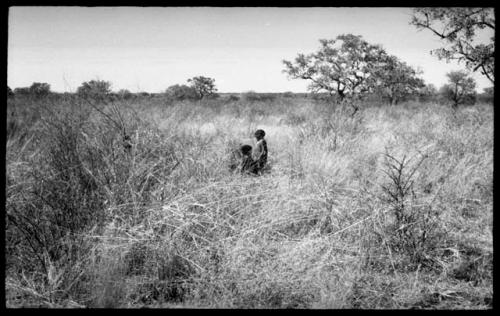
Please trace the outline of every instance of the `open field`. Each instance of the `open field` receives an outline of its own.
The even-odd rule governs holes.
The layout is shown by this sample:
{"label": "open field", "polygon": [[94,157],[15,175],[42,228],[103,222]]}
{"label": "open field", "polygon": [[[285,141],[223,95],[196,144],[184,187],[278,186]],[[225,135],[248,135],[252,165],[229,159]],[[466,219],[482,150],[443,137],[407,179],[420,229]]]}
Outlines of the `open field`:
{"label": "open field", "polygon": [[[8,307],[116,307],[283,308],[388,308],[483,309],[492,307],[493,285],[493,108],[491,103],[453,109],[446,105],[410,101],[396,106],[366,104],[353,118],[349,109],[301,97],[279,97],[269,102],[221,99],[196,102],[167,102],[160,97],[125,100],[95,105],[116,122],[122,120],[133,145],[129,153],[123,148],[121,134],[110,119],[76,97],[49,99],[12,98],[8,100],[6,163],[6,302]],[[228,172],[229,152],[241,143],[253,144],[252,133],[259,128],[266,130],[271,171],[257,178]]]}

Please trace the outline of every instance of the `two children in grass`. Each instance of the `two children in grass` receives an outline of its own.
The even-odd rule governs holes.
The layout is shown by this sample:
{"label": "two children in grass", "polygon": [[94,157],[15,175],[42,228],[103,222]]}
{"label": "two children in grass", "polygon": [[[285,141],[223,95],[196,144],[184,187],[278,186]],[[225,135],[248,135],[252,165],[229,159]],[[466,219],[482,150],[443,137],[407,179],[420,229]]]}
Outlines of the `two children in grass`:
{"label": "two children in grass", "polygon": [[252,146],[248,145],[244,145],[240,147],[241,161],[238,170],[243,174],[260,175],[265,169],[267,162],[267,155],[268,153],[266,140],[264,139],[265,133],[261,128],[254,133],[257,142],[252,151]]}

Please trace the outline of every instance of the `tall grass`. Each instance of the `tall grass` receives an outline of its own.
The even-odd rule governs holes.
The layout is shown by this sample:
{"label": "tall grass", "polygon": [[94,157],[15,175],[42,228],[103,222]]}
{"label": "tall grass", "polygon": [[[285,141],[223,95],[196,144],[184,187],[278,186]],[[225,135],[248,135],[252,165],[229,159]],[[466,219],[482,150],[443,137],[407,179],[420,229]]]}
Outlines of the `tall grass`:
{"label": "tall grass", "polygon": [[[33,306],[60,307],[206,307],[235,308],[490,308],[492,295],[492,233],[493,107],[481,104],[454,111],[442,105],[410,102],[396,106],[366,106],[353,116],[351,110],[308,99],[277,97],[270,99],[240,99],[169,103],[155,98],[89,104],[77,98],[34,101],[14,99],[8,101],[6,180],[6,298],[8,307]],[[259,127],[266,131],[271,172],[259,177],[245,177],[230,171],[231,152],[241,144],[253,144],[252,133]],[[124,145],[123,132],[109,120],[120,121],[129,137],[130,148]]]}

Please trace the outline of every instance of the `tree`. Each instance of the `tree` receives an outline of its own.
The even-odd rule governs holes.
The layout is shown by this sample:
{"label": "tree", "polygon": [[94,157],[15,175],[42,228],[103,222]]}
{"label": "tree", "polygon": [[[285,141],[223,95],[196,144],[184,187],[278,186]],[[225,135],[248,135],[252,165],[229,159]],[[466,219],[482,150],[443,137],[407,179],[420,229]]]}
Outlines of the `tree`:
{"label": "tree", "polygon": [[493,103],[494,101],[494,87],[486,87],[488,88],[483,88],[483,93],[477,95],[477,101],[483,103]]}
{"label": "tree", "polygon": [[24,96],[29,96],[30,94],[30,88],[28,87],[19,87],[14,89],[14,93],[15,95]]}
{"label": "tree", "polygon": [[453,71],[447,74],[449,83],[444,85],[441,89],[441,94],[448,100],[453,101],[452,105],[455,109],[459,104],[471,104],[475,103],[476,96],[476,92],[475,90],[476,84],[475,80],[471,77],[469,77],[468,73],[464,71]]}
{"label": "tree", "polygon": [[83,82],[81,86],[77,88],[77,94],[84,97],[88,97],[101,98],[111,93],[111,83],[106,81],[98,80],[92,80],[88,82]]}
{"label": "tree", "polygon": [[434,84],[427,84],[419,90],[418,96],[420,101],[436,101],[438,95],[438,91]]}
{"label": "tree", "polygon": [[132,98],[133,96],[133,95],[129,90],[125,89],[122,89],[118,91],[117,94],[119,98],[127,100]]}
{"label": "tree", "polygon": [[30,95],[31,95],[39,98],[47,96],[50,92],[50,85],[47,83],[41,83],[35,82],[29,87]]}
{"label": "tree", "polygon": [[395,56],[391,55],[381,56],[381,59],[378,63],[374,73],[377,80],[377,89],[382,96],[386,97],[391,105],[397,104],[402,99],[407,96],[415,93],[425,86],[423,79],[422,79],[417,76],[421,74],[421,71],[417,71],[412,67],[401,61]]}
{"label": "tree", "polygon": [[328,40],[324,39],[320,40],[321,47],[317,52],[307,55],[299,54],[293,62],[285,60],[283,62],[286,68],[282,71],[293,79],[305,79],[311,82],[308,88],[312,93],[326,92],[332,96],[336,95],[341,102],[347,97],[361,96],[366,93],[371,91],[375,86],[375,79],[374,74],[378,61],[385,52],[380,46],[370,44],[358,36],[348,34],[339,36],[334,40]]}
{"label": "tree", "polygon": [[437,89],[435,85],[433,84],[428,84],[421,90],[423,94],[432,96],[437,94]]}
{"label": "tree", "polygon": [[7,88],[7,97],[10,97],[14,96],[14,92],[12,90],[8,85]]}
{"label": "tree", "polygon": [[180,85],[176,84],[169,87],[165,90],[166,95],[175,100],[194,100],[198,99],[198,96],[196,90],[192,87],[185,85]]}
{"label": "tree", "polygon": [[486,87],[488,88],[483,88],[484,95],[485,94],[489,96],[493,96],[494,94],[494,87]]}
{"label": "tree", "polygon": [[[427,29],[431,31],[446,43],[445,47],[432,51],[431,54],[435,54],[439,59],[454,60],[465,63],[468,69],[474,71],[479,70],[494,84],[494,45],[495,17],[493,8],[415,8],[413,11],[413,16],[410,23],[420,29]],[[477,43],[478,33],[483,30],[491,32],[491,36],[488,43]]]}
{"label": "tree", "polygon": [[187,82],[191,84],[191,86],[196,92],[200,100],[207,96],[213,95],[215,94],[217,90],[215,86],[215,79],[202,76],[198,76],[187,80]]}

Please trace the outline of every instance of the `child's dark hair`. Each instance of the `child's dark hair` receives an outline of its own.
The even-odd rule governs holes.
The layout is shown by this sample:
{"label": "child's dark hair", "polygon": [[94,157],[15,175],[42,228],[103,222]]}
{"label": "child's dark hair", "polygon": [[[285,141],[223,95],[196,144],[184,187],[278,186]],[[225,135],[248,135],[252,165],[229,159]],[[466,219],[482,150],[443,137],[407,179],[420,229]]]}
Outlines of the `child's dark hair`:
{"label": "child's dark hair", "polygon": [[262,139],[265,135],[265,131],[261,129],[257,129],[259,130],[255,131],[254,135],[257,137],[259,137],[259,135]]}
{"label": "child's dark hair", "polygon": [[242,153],[242,154],[246,155],[250,154],[250,153],[252,150],[252,146],[248,145],[243,145],[243,147],[242,145],[240,149]]}

